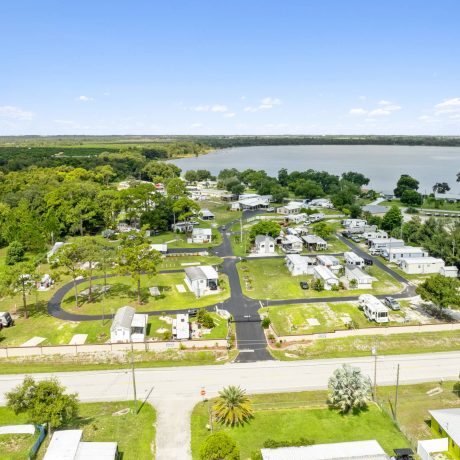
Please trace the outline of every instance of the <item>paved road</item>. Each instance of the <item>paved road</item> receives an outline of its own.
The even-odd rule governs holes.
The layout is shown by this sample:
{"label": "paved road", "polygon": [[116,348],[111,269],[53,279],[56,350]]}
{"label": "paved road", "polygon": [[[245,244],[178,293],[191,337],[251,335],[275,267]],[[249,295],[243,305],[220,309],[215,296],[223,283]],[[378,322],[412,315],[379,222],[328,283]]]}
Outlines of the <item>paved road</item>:
{"label": "paved road", "polygon": [[[374,357],[356,358],[286,362],[275,361],[252,363],[240,363],[212,366],[141,369],[136,371],[137,392],[139,400],[146,398],[153,387],[149,400],[158,409],[157,434],[157,460],[190,460],[190,414],[194,405],[200,401],[200,390],[204,386],[208,397],[215,397],[219,390],[230,384],[241,385],[250,393],[266,393],[324,389],[332,372],[344,362],[360,367],[364,373],[372,378],[374,371]],[[396,367],[400,363],[400,380],[402,384],[435,381],[442,379],[457,379],[460,371],[460,352],[415,355],[385,356],[377,358],[377,381],[379,385],[395,383]],[[54,374],[69,391],[78,393],[81,401],[113,401],[128,400],[133,398],[131,375],[129,370],[77,372]],[[23,375],[0,376],[0,404],[6,403],[2,395],[24,380]],[[37,379],[49,378],[52,374],[36,374]]]}

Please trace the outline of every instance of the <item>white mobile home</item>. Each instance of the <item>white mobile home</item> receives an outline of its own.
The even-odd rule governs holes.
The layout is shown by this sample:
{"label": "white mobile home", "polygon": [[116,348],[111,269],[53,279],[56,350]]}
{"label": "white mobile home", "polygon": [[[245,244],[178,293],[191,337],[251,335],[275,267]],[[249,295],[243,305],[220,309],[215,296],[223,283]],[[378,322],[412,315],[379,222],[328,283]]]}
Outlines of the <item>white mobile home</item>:
{"label": "white mobile home", "polygon": [[276,253],[275,252],[275,240],[271,237],[267,235],[257,235],[255,239],[255,252],[260,255],[264,255],[264,254],[268,255]]}
{"label": "white mobile home", "polygon": [[346,228],[355,228],[359,227],[359,228],[363,227],[367,225],[367,221],[363,219],[353,219],[349,218],[351,219],[346,219],[342,220],[342,226]]}
{"label": "white mobile home", "polygon": [[364,231],[363,236],[367,244],[371,240],[383,239],[387,239],[388,237],[388,233],[382,230],[377,230],[379,231],[373,231],[365,232]]}
{"label": "white mobile home", "polygon": [[168,248],[167,244],[151,244],[150,246],[150,250],[154,250],[159,252],[162,254],[166,254],[168,250]]}
{"label": "white mobile home", "polygon": [[148,320],[148,315],[144,314],[136,314],[135,309],[129,306],[120,307],[115,315],[110,331],[111,333],[111,343],[141,342],[145,342],[146,328]]}
{"label": "white mobile home", "polygon": [[353,252],[345,252],[344,255],[345,260],[346,264],[355,266],[359,267],[363,267],[364,265],[364,259]]}
{"label": "white mobile home", "polygon": [[190,339],[190,329],[189,314],[177,314],[175,319],[172,320],[172,334],[175,339],[180,340],[186,340]]}
{"label": "white mobile home", "polygon": [[200,211],[200,212],[202,220],[213,220],[215,219],[215,215],[208,209],[205,208]]}
{"label": "white mobile home", "polygon": [[439,272],[442,275],[446,277],[458,278],[458,268],[455,266],[444,266],[443,268],[442,266]]}
{"label": "white mobile home", "polygon": [[303,246],[303,244],[302,239],[297,236],[293,235],[285,235],[283,238],[281,243],[282,249],[285,253],[292,254],[298,253],[302,252]]}
{"label": "white mobile home", "polygon": [[302,208],[302,204],[298,202],[289,202],[289,203],[283,206],[277,208],[277,213],[285,215],[298,214],[301,208]]}
{"label": "white mobile home", "polygon": [[336,274],[341,270],[342,266],[337,258],[333,256],[327,255],[318,255],[316,258],[319,265],[327,267],[330,270],[335,274]]}
{"label": "white mobile home", "polygon": [[355,287],[357,289],[372,289],[372,285],[374,278],[357,266],[353,265],[345,265],[345,277],[350,283],[354,280],[356,284]]}
{"label": "white mobile home", "polygon": [[313,268],[315,261],[313,258],[306,256],[302,256],[298,254],[288,254],[285,259],[286,265],[292,276],[309,275],[313,274]]}
{"label": "white mobile home", "polygon": [[402,259],[400,265],[401,269],[408,274],[428,274],[439,273],[441,269],[445,266],[445,262],[441,258],[427,257],[414,257],[412,258]]}
{"label": "white mobile home", "polygon": [[316,235],[306,235],[302,237],[304,241],[306,244],[308,250],[312,250],[317,251],[326,250],[328,246],[328,244],[325,240],[320,237]]}
{"label": "white mobile home", "polygon": [[325,214],[321,213],[316,213],[308,216],[306,220],[308,222],[306,223],[311,223],[318,222],[324,219],[325,218]]}
{"label": "white mobile home", "polygon": [[185,282],[191,291],[198,297],[208,294],[217,293],[218,291],[218,272],[211,266],[198,266],[194,267],[185,267]]}
{"label": "white mobile home", "polygon": [[315,279],[321,279],[324,284],[324,288],[327,290],[331,290],[333,286],[338,286],[339,282],[338,278],[326,267],[321,265],[313,266],[313,275]]}
{"label": "white mobile home", "polygon": [[370,321],[374,321],[378,323],[385,323],[389,322],[388,312],[389,312],[388,308],[374,296],[369,294],[364,294],[359,296],[359,303],[363,310],[365,315]]}
{"label": "white mobile home", "polygon": [[211,243],[212,241],[212,230],[209,228],[193,228],[192,233],[191,242],[194,243]]}
{"label": "white mobile home", "polygon": [[326,208],[331,209],[334,207],[333,206],[332,202],[328,199],[320,198],[321,199],[317,199],[311,200],[308,204],[308,206],[311,207]]}
{"label": "white mobile home", "polygon": [[371,249],[378,250],[382,251],[391,247],[392,248],[402,247],[405,245],[404,241],[400,239],[390,238],[375,238],[369,240],[369,246]]}
{"label": "white mobile home", "polygon": [[393,247],[382,250],[382,256],[386,259],[391,262],[397,262],[403,260],[411,258],[420,258],[427,257],[428,253],[422,248],[418,247],[406,246],[394,248]]}

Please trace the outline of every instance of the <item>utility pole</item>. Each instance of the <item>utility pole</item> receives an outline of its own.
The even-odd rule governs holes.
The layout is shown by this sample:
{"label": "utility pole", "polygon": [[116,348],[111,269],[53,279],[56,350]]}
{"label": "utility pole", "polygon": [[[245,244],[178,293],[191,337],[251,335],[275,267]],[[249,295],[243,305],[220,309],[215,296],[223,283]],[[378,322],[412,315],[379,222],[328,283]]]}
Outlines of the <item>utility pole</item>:
{"label": "utility pole", "polygon": [[377,347],[375,344],[372,348],[372,353],[374,357],[374,371],[373,390],[373,398],[375,402],[377,398],[377,358],[378,354]]}
{"label": "utility pole", "polygon": [[131,361],[132,381],[133,386],[134,404],[134,409],[136,416],[137,414],[137,395],[136,384],[135,375],[134,356],[134,351],[132,339],[131,340]]}
{"label": "utility pole", "polygon": [[397,369],[396,385],[395,394],[395,400],[394,415],[394,419],[397,420],[397,409],[398,399],[399,381],[400,365],[398,362]]}

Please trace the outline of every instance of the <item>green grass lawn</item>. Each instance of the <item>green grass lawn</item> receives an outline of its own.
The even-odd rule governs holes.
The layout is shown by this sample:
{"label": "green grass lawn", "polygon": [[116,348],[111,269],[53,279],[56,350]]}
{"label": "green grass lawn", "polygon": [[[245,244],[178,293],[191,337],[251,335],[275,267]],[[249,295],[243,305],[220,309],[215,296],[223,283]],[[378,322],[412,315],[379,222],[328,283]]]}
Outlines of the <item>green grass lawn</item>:
{"label": "green grass lawn", "polygon": [[[131,412],[123,415],[113,416],[114,413],[127,408],[132,409],[134,405],[133,401],[126,401],[122,402],[86,403],[79,404],[79,417],[62,429],[83,429],[83,441],[94,442],[107,442],[112,441],[117,442],[119,451],[122,455],[123,460],[136,460],[151,459],[155,444],[155,426],[156,414],[154,408],[147,403],[142,406],[137,415]],[[1,459],[22,459],[27,458],[27,453],[33,443],[34,436],[20,437],[19,442],[5,443],[6,437],[0,436]],[[17,416],[8,408],[0,407],[0,425],[28,423],[27,415],[22,414]],[[42,460],[50,439],[47,437],[41,447],[37,458]]]}
{"label": "green grass lawn", "polygon": [[[376,439],[390,455],[394,447],[408,447],[409,443],[388,416],[377,407],[370,404],[367,409],[358,414],[342,415],[335,410],[328,409],[326,405],[327,396],[325,392],[300,392],[296,393],[259,395],[251,396],[255,411],[254,418],[246,425],[233,428],[227,428],[217,425],[216,430],[227,432],[239,445],[242,459],[248,459],[253,452],[260,451],[265,441],[269,439],[280,441],[297,440],[302,437],[312,440],[316,444]],[[209,434],[206,425],[208,421],[208,403],[199,403],[195,408],[192,414],[192,454],[194,459],[199,459],[199,447]]]}
{"label": "green grass lawn", "polygon": [[158,268],[158,270],[181,269],[185,268],[186,266],[199,265],[219,265],[223,262],[222,258],[215,256],[180,256],[170,255],[170,256],[163,258],[161,264]]}
{"label": "green grass lawn", "polygon": [[331,291],[326,290],[319,292],[312,289],[306,291],[300,288],[299,282],[304,280],[312,282],[312,275],[292,276],[285,265],[285,260],[281,258],[272,259],[249,259],[245,262],[238,263],[237,266],[243,291],[247,296],[256,299],[286,299],[309,298],[340,297],[351,295],[359,295],[363,293],[384,294],[390,294],[398,292],[402,290],[402,285],[382,270],[374,266],[370,268],[369,273],[377,279],[372,290],[353,290]]}
{"label": "green grass lawn", "polygon": [[215,222],[219,225],[223,225],[241,217],[241,211],[230,211],[230,203],[220,201],[218,198],[213,200],[208,200],[200,201],[200,207],[209,209],[215,216]]}
{"label": "green grass lawn", "polygon": [[338,358],[350,357],[371,356],[372,346],[377,346],[379,355],[392,355],[450,351],[460,350],[460,335],[458,331],[445,331],[443,332],[431,332],[394,334],[390,336],[364,336],[335,339],[320,339],[291,346],[285,349],[269,349],[270,353],[278,360],[292,360]]}
{"label": "green grass lawn", "polygon": [[[62,308],[75,313],[101,315],[103,311],[107,314],[114,314],[120,306],[130,305],[140,311],[166,311],[175,309],[196,308],[211,305],[227,299],[230,294],[226,275],[220,275],[220,280],[222,292],[197,299],[193,293],[189,291],[185,284],[183,272],[177,273],[158,274],[152,277],[145,275],[141,276],[141,292],[143,304],[138,306],[137,299],[136,283],[128,276],[119,276],[107,279],[111,289],[104,295],[99,295],[93,302],[89,303],[82,299],[79,307],[75,307],[75,301],[73,289],[67,293],[62,303]],[[155,298],[149,295],[148,287],[158,286],[162,295]],[[183,285],[186,289],[186,293],[181,293],[177,290],[176,285]],[[86,282],[79,285],[79,291],[86,289],[90,283]]]}
{"label": "green grass lawn", "polygon": [[[268,313],[275,331],[279,335],[294,335],[333,332],[337,330],[344,330],[348,329],[346,319],[350,318],[354,328],[384,327],[374,322],[368,321],[361,310],[358,307],[356,302],[346,302],[342,303],[325,303],[298,305],[291,305],[263,308],[259,311],[262,313]],[[405,316],[401,310],[395,312],[391,312],[390,316],[394,318]],[[308,319],[315,319],[321,324],[312,326],[308,324]],[[402,324],[395,321],[389,321],[388,326]],[[408,322],[403,325],[411,325]]]}
{"label": "green grass lawn", "polygon": [[[210,330],[212,331],[208,334],[204,334],[202,337],[203,340],[211,339],[225,339],[228,334],[228,321],[219,315],[215,313],[210,313],[214,321],[215,327]],[[196,322],[196,318],[191,318],[192,322]]]}
{"label": "green grass lawn", "polygon": [[[430,209],[437,210],[460,211],[460,203],[453,203],[447,202],[443,200],[436,200],[428,198],[427,200],[426,198],[421,206],[413,206],[416,208]],[[381,202],[380,205],[385,206],[390,206],[395,205],[401,207],[407,208],[408,206],[401,203],[399,199],[392,199],[394,200]]]}
{"label": "green grass lawn", "polygon": [[[28,453],[35,441],[37,437],[36,435],[0,435],[0,457],[4,460],[22,460],[28,458]],[[16,416],[13,411],[5,407],[0,407],[0,426],[15,424],[26,424],[28,423],[26,415],[22,414]]]}

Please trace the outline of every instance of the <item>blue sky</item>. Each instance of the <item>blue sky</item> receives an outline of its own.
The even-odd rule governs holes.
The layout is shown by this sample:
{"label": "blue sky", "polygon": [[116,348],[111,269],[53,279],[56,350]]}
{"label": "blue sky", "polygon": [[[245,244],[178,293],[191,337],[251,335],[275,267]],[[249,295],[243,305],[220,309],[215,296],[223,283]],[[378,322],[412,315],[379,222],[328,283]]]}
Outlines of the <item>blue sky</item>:
{"label": "blue sky", "polygon": [[29,134],[415,134],[460,134],[460,2],[447,0],[425,2],[406,0],[375,2],[367,0],[281,0],[183,1],[127,0],[69,1],[3,0],[0,4],[0,135]]}

